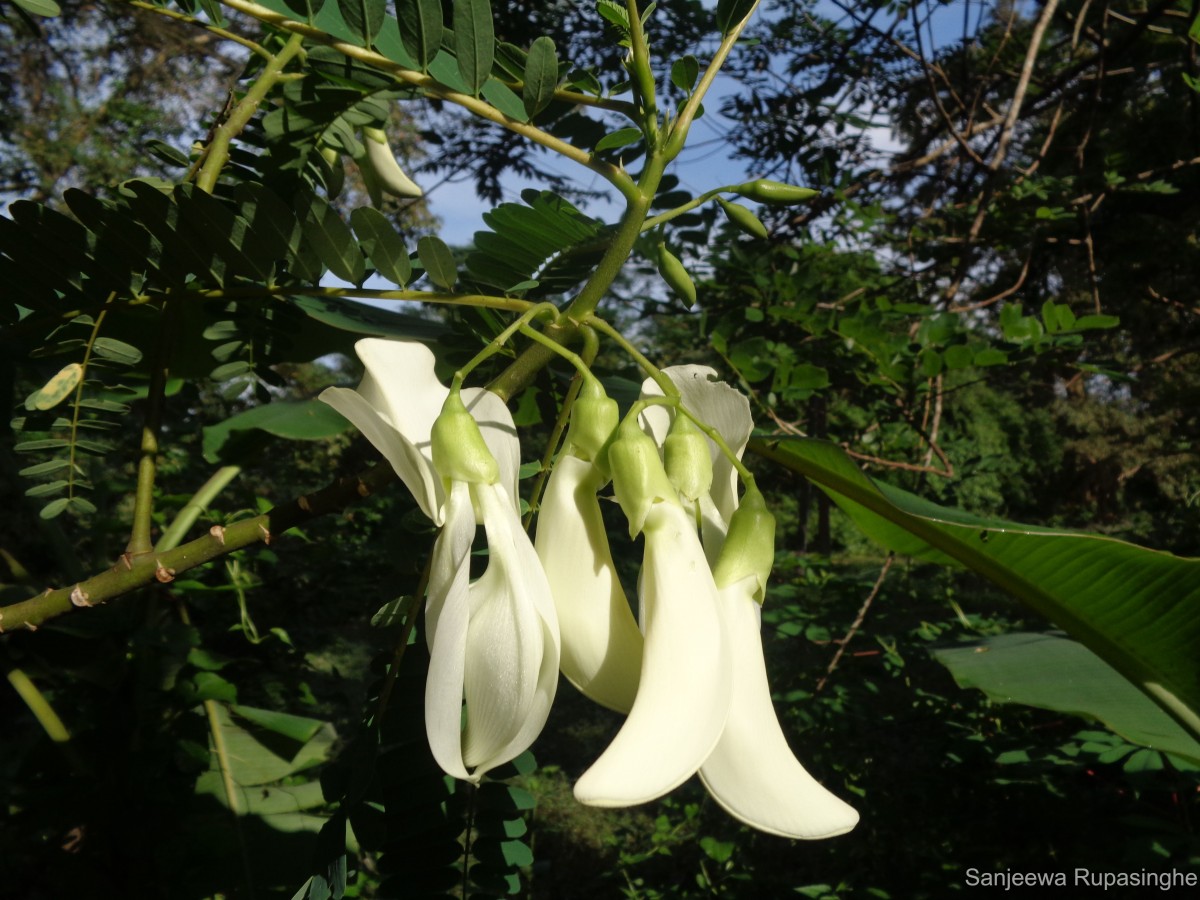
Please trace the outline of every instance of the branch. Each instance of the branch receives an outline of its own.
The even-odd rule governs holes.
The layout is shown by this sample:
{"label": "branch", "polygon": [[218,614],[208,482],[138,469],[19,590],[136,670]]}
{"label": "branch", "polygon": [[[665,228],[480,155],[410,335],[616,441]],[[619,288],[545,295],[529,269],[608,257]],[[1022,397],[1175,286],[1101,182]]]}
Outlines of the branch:
{"label": "branch", "polygon": [[226,527],[213,526],[206,535],[172,550],[139,554],[123,554],[111,568],[73,586],[51,589],[33,598],[0,608],[0,632],[24,629],[35,630],[44,623],[79,608],[91,607],[155,582],[167,584],[180,573],[256,543],[269,543],[274,536],[316,517],[340,510],[351,503],[374,494],[395,480],[396,476],[390,465],[381,463],[359,475],[342,478],[313,494],[300,497],[265,514],[242,520]]}
{"label": "branch", "polygon": [[219,0],[223,5],[283,30],[331,47],[346,56],[388,73],[407,84],[421,89],[432,96],[460,106],[478,117],[499,125],[588,168],[607,180],[629,199],[637,192],[631,177],[621,169],[609,163],[593,158],[592,154],[556,137],[533,125],[509,117],[491,105],[475,97],[455,91],[426,74],[408,69],[380,54],[365,48],[339,40],[317,28],[291,19],[249,0]]}

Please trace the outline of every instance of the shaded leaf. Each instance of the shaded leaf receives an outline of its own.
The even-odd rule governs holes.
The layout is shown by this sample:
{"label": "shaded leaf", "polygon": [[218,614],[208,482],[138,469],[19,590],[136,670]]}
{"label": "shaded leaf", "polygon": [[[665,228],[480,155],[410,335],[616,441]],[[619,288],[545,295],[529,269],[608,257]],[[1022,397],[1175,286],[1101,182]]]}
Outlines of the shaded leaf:
{"label": "shaded leaf", "polygon": [[1200,743],[1165,712],[1103,660],[1081,644],[1052,634],[1007,634],[987,638],[975,645],[936,649],[931,652],[936,660],[947,667],[961,687],[980,689],[996,702],[1017,703],[1096,719],[1128,741],[1200,762]]}
{"label": "shaded leaf", "polygon": [[1068,632],[1149,695],[1193,735],[1200,736],[1200,584],[1200,560],[1182,558],[1104,537],[1061,532],[984,519],[937,505],[866,477],[846,454],[835,445],[811,439],[767,440],[755,437],[750,446],[756,452],[802,474],[823,489],[870,538],[899,553],[937,561],[961,563],[993,582]]}
{"label": "shaded leaf", "polygon": [[494,60],[495,38],[490,0],[455,0],[453,14],[455,55],[459,71],[470,93],[477,94],[489,77]]}
{"label": "shaded leaf", "polygon": [[337,0],[338,7],[347,26],[364,46],[370,46],[382,27],[386,10],[386,0]]}
{"label": "shaded leaf", "polygon": [[317,440],[343,432],[350,426],[331,406],[316,400],[271,403],[240,412],[221,422],[203,429],[203,451],[206,461],[218,462],[220,453],[234,431],[258,429],[275,436],[293,440]]}
{"label": "shaded leaf", "polygon": [[296,211],[300,220],[306,242],[316,253],[333,274],[347,282],[360,285],[365,275],[365,262],[349,228],[334,209],[322,198],[313,194],[301,194],[296,197]]}
{"label": "shaded leaf", "polygon": [[400,35],[404,48],[414,59],[420,69],[426,70],[441,46],[443,26],[443,14],[440,0],[397,0],[396,5]]}
{"label": "shaded leaf", "polygon": [[558,80],[558,63],[554,41],[546,36],[540,36],[531,45],[525,65],[522,101],[527,114],[532,118],[551,102]]}
{"label": "shaded leaf", "polygon": [[411,264],[408,251],[399,235],[386,217],[376,209],[369,207],[360,207],[351,212],[351,224],[356,235],[377,272],[395,284],[402,287],[411,279]]}
{"label": "shaded leaf", "polygon": [[425,236],[418,241],[417,254],[430,279],[436,286],[445,290],[452,290],[457,279],[457,270],[450,248],[437,236]]}

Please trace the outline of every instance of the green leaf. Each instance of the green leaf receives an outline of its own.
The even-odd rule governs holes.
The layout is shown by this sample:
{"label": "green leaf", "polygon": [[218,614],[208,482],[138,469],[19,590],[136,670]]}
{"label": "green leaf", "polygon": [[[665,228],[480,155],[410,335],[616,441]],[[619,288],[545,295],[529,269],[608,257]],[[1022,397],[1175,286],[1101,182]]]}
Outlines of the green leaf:
{"label": "green leaf", "polygon": [[25,495],[31,497],[36,497],[47,496],[58,492],[64,489],[68,486],[68,482],[64,480],[57,480],[31,487],[25,491]]}
{"label": "green leaf", "polygon": [[1069,633],[1145,692],[1194,736],[1200,737],[1200,582],[1200,561],[1154,551],[1106,537],[1069,533],[989,520],[939,506],[866,477],[839,447],[816,439],[770,440],[755,438],[750,445],[754,451],[808,477],[832,498],[870,538],[901,554],[965,566],[982,575]]}
{"label": "green leaf", "polygon": [[672,65],[670,77],[673,84],[682,91],[688,94],[692,92],[699,74],[699,65],[697,59],[691,55],[687,55],[675,61]]}
{"label": "green leaf", "polygon": [[612,149],[623,147],[640,141],[643,137],[642,131],[635,127],[626,127],[607,134],[596,143],[594,149],[597,153]]}
{"label": "green leaf", "polygon": [[403,45],[406,50],[416,61],[419,67],[424,71],[440,49],[443,29],[443,14],[440,0],[397,0],[396,4],[398,24]]}
{"label": "green leaf", "polygon": [[70,467],[71,465],[70,461],[65,459],[56,459],[37,464],[19,470],[18,475],[25,477],[36,477],[61,471]]}
{"label": "green leaf", "polygon": [[401,287],[408,283],[411,278],[412,269],[408,251],[399,235],[386,217],[376,209],[369,207],[360,207],[351,212],[351,226],[374,267],[379,274]]}
{"label": "green leaf", "polygon": [[1110,329],[1116,327],[1120,324],[1120,320],[1118,316],[1094,314],[1079,317],[1074,323],[1073,330],[1078,331],[1093,329]]}
{"label": "green leaf", "polygon": [[53,500],[42,508],[39,513],[40,518],[47,520],[55,518],[63,512],[64,512],[70,503],[70,498],[64,497]]}
{"label": "green leaf", "polygon": [[495,53],[495,38],[490,0],[455,0],[453,9],[454,45],[458,69],[471,93],[477,95],[490,76]]}
{"label": "green leaf", "polygon": [[281,735],[301,744],[305,743],[317,735],[325,723],[320,720],[265,709],[235,705],[230,708],[235,715],[271,732]]}
{"label": "green leaf", "polygon": [[325,0],[282,0],[290,11],[295,13],[311,24],[324,5]]}
{"label": "green leaf", "polygon": [[129,344],[109,337],[98,337],[93,344],[93,351],[100,357],[127,365],[135,365],[142,360],[142,351]]}
{"label": "green leaf", "polygon": [[418,242],[417,253],[421,262],[434,285],[445,290],[452,290],[457,279],[457,270],[450,248],[437,236],[424,236]]}
{"label": "green leaf", "polygon": [[1200,743],[1160,708],[1098,656],[1079,643],[1052,634],[1008,634],[987,638],[975,645],[932,650],[934,658],[949,669],[960,687],[979,689],[996,702],[1022,704],[1097,719],[1127,741],[1200,762]]}
{"label": "green leaf", "polygon": [[740,23],[753,8],[757,0],[718,0],[715,16],[715,21],[719,30],[723,35],[729,33],[733,27]]}
{"label": "green leaf", "polygon": [[371,46],[383,25],[386,9],[386,0],[337,0],[338,7],[346,24],[365,47]]}
{"label": "green leaf", "polygon": [[296,199],[296,209],[306,242],[335,276],[356,285],[361,284],[365,276],[365,261],[349,228],[334,209],[322,198],[314,194],[299,194]]}
{"label": "green leaf", "polygon": [[525,67],[522,100],[527,114],[532,118],[549,104],[558,81],[558,63],[554,41],[546,36],[540,36],[531,45]]}
{"label": "green leaf", "polygon": [[213,463],[219,460],[221,451],[236,431],[257,429],[278,437],[293,440],[317,440],[341,433],[349,427],[345,419],[326,403],[315,400],[270,403],[241,412],[215,425],[203,428],[203,453],[206,460]]}
{"label": "green leaf", "polygon": [[58,17],[61,13],[61,9],[57,3],[52,0],[12,0],[16,5],[30,14],[42,17]]}

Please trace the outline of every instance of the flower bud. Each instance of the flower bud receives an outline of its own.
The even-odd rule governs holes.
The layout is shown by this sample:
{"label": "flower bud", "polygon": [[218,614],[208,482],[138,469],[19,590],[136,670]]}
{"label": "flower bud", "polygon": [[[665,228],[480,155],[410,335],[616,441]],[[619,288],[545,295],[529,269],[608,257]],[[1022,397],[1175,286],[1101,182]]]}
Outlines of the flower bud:
{"label": "flower bud", "polygon": [[609,446],[608,459],[612,472],[614,493],[629,522],[631,537],[636,537],[641,532],[653,503],[660,501],[678,505],[675,489],[668,478],[654,441],[640,430],[632,419],[627,419],[618,429],[616,437]]}
{"label": "flower bud", "polygon": [[607,467],[604,449],[616,429],[619,419],[618,404],[607,396],[599,382],[592,378],[585,378],[572,409],[567,441],[575,455],[595,463],[602,469]]}
{"label": "flower bud", "polygon": [[664,443],[665,467],[669,481],[683,497],[693,502],[710,491],[713,479],[713,467],[707,439],[686,416],[676,413],[675,417]]}
{"label": "flower bud", "polygon": [[486,444],[477,423],[465,406],[458,391],[453,389],[444,402],[441,412],[431,427],[431,449],[434,468],[443,479],[471,484],[496,484],[499,480],[499,466]]}
{"label": "flower bud", "polygon": [[762,494],[751,485],[746,491],[739,506],[732,516],[726,537],[713,571],[715,583],[721,589],[749,576],[754,576],[758,584],[754,599],[761,604],[764,600],[766,584],[774,562],[775,519],[768,509]]}
{"label": "flower bud", "polygon": [[697,292],[693,281],[681,261],[666,248],[664,244],[660,244],[658,248],[658,267],[660,274],[674,292],[691,307],[695,305],[697,298]]}
{"label": "flower bud", "polygon": [[757,238],[766,239],[770,236],[766,227],[760,219],[748,208],[739,204],[728,201],[718,196],[717,200],[729,221],[743,232]]}
{"label": "flower bud", "polygon": [[809,188],[800,187],[765,179],[759,179],[739,185],[734,191],[743,197],[765,203],[786,205],[802,203],[818,195],[819,191]]}

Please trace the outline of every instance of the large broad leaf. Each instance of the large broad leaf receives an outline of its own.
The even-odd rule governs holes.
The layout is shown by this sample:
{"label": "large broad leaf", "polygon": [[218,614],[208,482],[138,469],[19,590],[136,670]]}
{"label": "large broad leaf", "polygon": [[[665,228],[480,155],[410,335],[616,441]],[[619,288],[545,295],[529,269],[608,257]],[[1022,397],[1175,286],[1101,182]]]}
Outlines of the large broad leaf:
{"label": "large broad leaf", "polygon": [[1079,643],[1056,635],[1023,633],[988,637],[978,644],[933,650],[933,657],[948,668],[961,687],[979,689],[996,702],[1022,704],[1097,719],[1126,740],[1200,763],[1200,743],[1160,708],[1098,656]]}
{"label": "large broad leaf", "polygon": [[203,449],[205,460],[217,463],[223,449],[235,431],[257,429],[278,437],[302,440],[316,440],[338,434],[350,427],[345,419],[328,405],[316,400],[293,402],[275,402],[243,411],[217,424],[203,429]]}
{"label": "large broad leaf", "polygon": [[458,69],[471,92],[476,95],[489,77],[493,65],[495,42],[490,0],[454,0],[454,31],[455,51]]}
{"label": "large broad leaf", "polygon": [[755,438],[751,449],[807,477],[821,488],[873,539],[898,553],[965,565],[1004,589],[1072,635],[1145,692],[1191,733],[1200,736],[1200,560],[1184,559],[1105,537],[1061,532],[987,520],[946,509],[866,477],[838,446],[810,439],[774,440]]}

